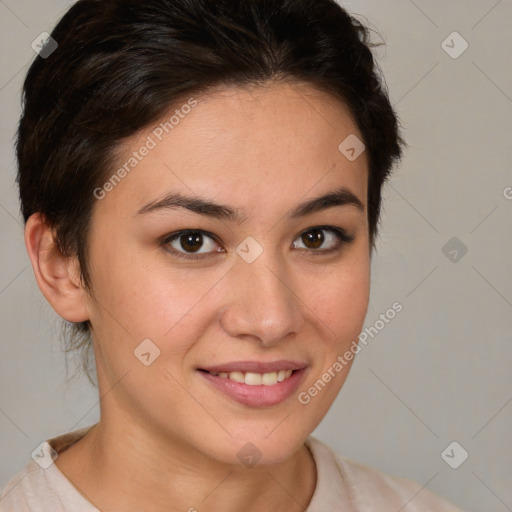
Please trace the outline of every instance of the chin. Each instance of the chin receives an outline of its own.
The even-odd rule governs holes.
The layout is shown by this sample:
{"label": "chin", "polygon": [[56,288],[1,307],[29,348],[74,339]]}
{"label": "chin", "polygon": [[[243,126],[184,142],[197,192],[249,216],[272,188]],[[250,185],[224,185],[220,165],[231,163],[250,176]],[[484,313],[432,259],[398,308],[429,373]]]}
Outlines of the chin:
{"label": "chin", "polygon": [[277,426],[282,419],[276,419],[275,425],[271,428],[264,431],[254,431],[251,434],[244,430],[232,436],[225,445],[226,451],[220,455],[223,461],[230,464],[243,465],[250,467],[257,465],[270,465],[280,463],[292,457],[302,446],[308,434],[301,431],[290,431],[289,428]]}

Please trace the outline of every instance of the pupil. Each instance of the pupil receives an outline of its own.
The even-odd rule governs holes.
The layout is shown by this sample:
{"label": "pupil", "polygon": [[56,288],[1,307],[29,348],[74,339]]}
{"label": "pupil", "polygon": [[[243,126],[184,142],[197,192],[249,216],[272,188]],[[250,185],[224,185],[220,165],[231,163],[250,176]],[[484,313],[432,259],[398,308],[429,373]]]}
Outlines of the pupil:
{"label": "pupil", "polygon": [[201,247],[202,243],[202,234],[194,234],[190,234],[182,235],[181,240],[181,244],[183,249],[187,251],[195,252]]}
{"label": "pupil", "polygon": [[303,236],[303,241],[305,245],[312,244],[308,246],[310,247],[315,248],[321,247],[322,244],[324,240],[324,236],[322,231],[320,230],[315,230],[305,233]]}

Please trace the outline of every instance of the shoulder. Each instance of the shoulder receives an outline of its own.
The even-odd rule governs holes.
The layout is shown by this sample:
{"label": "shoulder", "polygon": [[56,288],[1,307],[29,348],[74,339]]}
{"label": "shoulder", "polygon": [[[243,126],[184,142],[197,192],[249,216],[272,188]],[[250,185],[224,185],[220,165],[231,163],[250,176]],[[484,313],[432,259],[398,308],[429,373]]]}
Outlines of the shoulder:
{"label": "shoulder", "polygon": [[419,484],[408,479],[392,476],[358,462],[337,454],[326,445],[312,436],[308,436],[306,443],[313,455],[317,468],[317,488],[307,512],[314,512],[330,505],[329,501],[322,502],[326,496],[333,496],[333,502],[352,504],[353,512],[368,512],[376,510],[380,512],[395,512],[399,510],[406,512],[462,512],[458,508],[433,493]]}
{"label": "shoulder", "polygon": [[17,511],[24,512],[32,510],[30,502],[34,500],[30,495],[30,489],[37,484],[38,476],[37,466],[30,461],[22,470],[11,478],[8,482],[0,495],[0,512],[6,512]]}
{"label": "shoulder", "polygon": [[33,461],[29,461],[25,467],[8,482],[0,497],[0,512],[36,512],[48,510],[52,510],[59,511],[63,510],[63,505],[59,496],[59,479],[55,472],[56,468],[53,465],[45,469],[41,467]]}
{"label": "shoulder", "polygon": [[77,490],[53,462],[59,453],[82,437],[93,426],[61,435],[42,443],[32,458],[19,473],[12,477],[3,490],[0,496],[0,512],[46,512],[50,510],[54,512],[69,512],[73,511],[88,512],[97,512],[96,508],[91,505]]}

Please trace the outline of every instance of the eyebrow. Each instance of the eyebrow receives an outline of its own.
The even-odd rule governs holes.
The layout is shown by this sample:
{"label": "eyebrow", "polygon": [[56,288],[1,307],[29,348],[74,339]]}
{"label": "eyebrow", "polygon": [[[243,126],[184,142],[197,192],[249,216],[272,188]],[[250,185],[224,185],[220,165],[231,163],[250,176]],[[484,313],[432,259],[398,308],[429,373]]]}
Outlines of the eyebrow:
{"label": "eyebrow", "polygon": [[[227,220],[236,222],[240,224],[247,218],[240,209],[234,209],[228,206],[215,203],[199,197],[190,196],[186,196],[179,193],[170,193],[160,199],[148,203],[137,211],[137,215],[170,209],[183,208],[198,214],[213,217],[222,220]],[[365,208],[362,202],[355,194],[345,187],[341,188],[300,204],[290,211],[287,216],[293,219],[309,215],[337,206],[353,206],[364,213]]]}

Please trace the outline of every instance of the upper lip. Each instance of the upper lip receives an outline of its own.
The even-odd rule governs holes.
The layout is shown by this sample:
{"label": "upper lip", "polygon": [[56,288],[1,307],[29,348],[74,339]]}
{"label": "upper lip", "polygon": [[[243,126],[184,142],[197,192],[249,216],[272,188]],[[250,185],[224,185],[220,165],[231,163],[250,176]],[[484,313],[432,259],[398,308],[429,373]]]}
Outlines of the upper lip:
{"label": "upper lip", "polygon": [[249,372],[262,374],[276,372],[280,370],[299,370],[305,368],[307,364],[295,361],[285,360],[279,360],[277,361],[266,362],[250,361],[242,361],[232,362],[199,368],[199,369],[208,371],[209,372],[224,372],[228,373],[233,372],[240,372],[244,373]]}

